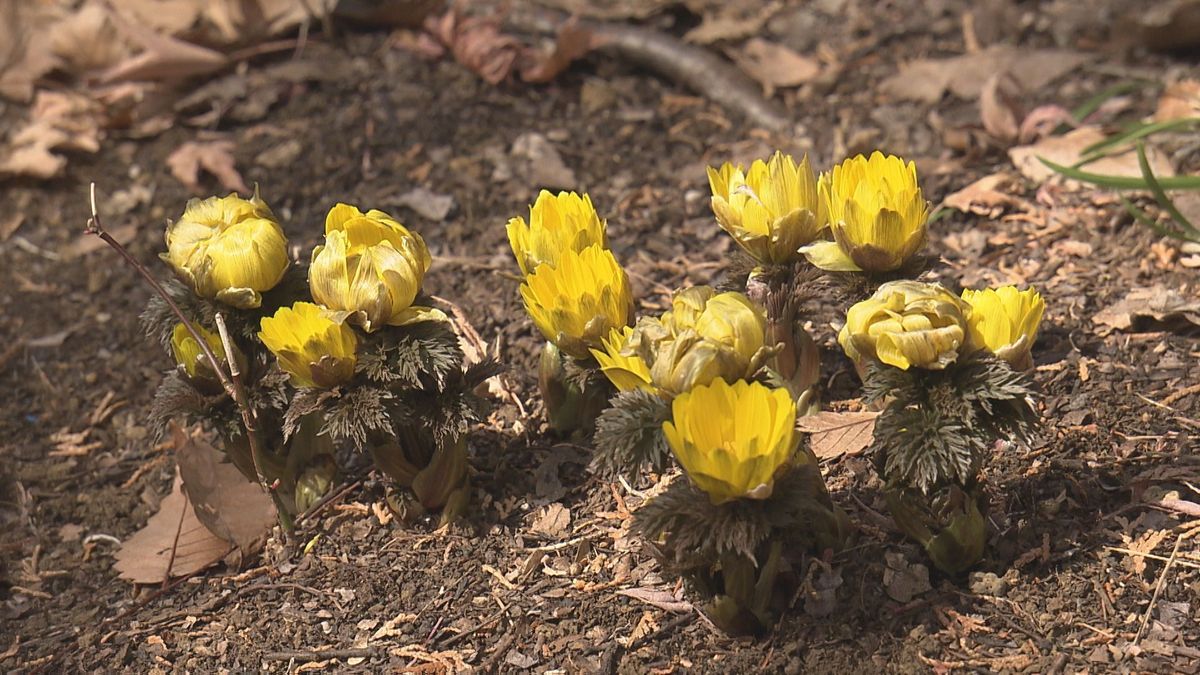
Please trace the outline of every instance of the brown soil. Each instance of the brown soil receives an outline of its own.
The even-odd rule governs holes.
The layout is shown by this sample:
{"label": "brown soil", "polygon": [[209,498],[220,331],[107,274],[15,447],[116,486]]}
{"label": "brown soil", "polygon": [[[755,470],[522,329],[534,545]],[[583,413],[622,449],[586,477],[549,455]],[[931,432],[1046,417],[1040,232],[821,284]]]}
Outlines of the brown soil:
{"label": "brown soil", "polygon": [[[130,247],[146,264],[156,264],[164,219],[176,216],[189,195],[169,173],[163,159],[197,131],[179,126],[148,142],[113,138],[98,156],[73,158],[67,177],[49,185],[9,185],[2,203],[26,214],[20,241],[0,243],[0,470],[0,500],[22,505],[3,517],[7,579],[0,597],[0,661],[8,671],[280,671],[325,662],[325,669],[449,669],[750,672],[1089,671],[1196,672],[1200,586],[1194,556],[1163,572],[1176,537],[1169,533],[1140,570],[1119,548],[1187,519],[1147,505],[1147,490],[1174,490],[1196,502],[1200,393],[1160,402],[1200,378],[1196,335],[1157,326],[1101,336],[1090,317],[1135,288],[1158,284],[1195,293],[1196,274],[1170,260],[1155,235],[1090,195],[1044,192],[1054,203],[1051,222],[985,219],[954,212],[932,225],[931,248],[949,261],[938,273],[950,286],[1020,279],[1041,287],[1049,308],[1035,355],[1046,427],[1042,443],[999,452],[989,471],[996,534],[979,573],[967,579],[932,578],[932,589],[901,605],[885,586],[885,553],[924,565],[922,553],[891,528],[867,458],[845,457],[825,467],[831,491],[860,527],[852,546],[831,561],[841,583],[833,613],[814,619],[801,596],[772,637],[756,642],[724,638],[694,614],[673,614],[615,592],[629,587],[662,587],[657,564],[626,530],[638,494],[588,473],[588,446],[538,432],[534,367],[538,343],[520,305],[502,223],[525,210],[536,193],[508,152],[517,136],[536,130],[551,139],[609,221],[613,252],[629,268],[644,310],[659,308],[669,288],[718,280],[731,247],[708,213],[704,165],[764,156],[777,145],[828,166],[836,149],[878,147],[919,160],[932,202],[1007,164],[1003,151],[955,151],[928,124],[933,109],[948,126],[974,124],[977,104],[948,98],[935,107],[884,100],[875,89],[906,58],[963,52],[960,15],[969,2],[947,2],[801,3],[767,28],[802,52],[823,42],[848,66],[838,80],[779,94],[802,128],[780,143],[748,130],[719,106],[625,63],[593,55],[547,86],[488,85],[451,61],[427,62],[369,34],[351,34],[335,48],[311,43],[302,58],[320,61],[338,77],[292,88],[261,124],[221,123],[248,181],[258,181],[296,243],[312,246],[331,203],[345,201],[394,211],[423,234],[436,255],[426,290],[457,301],[486,340],[500,339],[511,387],[533,416],[518,433],[516,407],[506,403],[473,443],[475,511],[448,532],[381,522],[369,508],[385,496],[381,481],[369,477],[295,537],[239,570],[217,568],[162,593],[134,588],[112,570],[114,543],[140,529],[171,485],[173,460],[147,439],[146,408],[167,361],[141,334],[136,318],[149,292],[109,250],[78,248],[87,214],[87,183],[95,180],[102,196],[142,185],[153,198],[108,222],[138,225]],[[1059,3],[1020,3],[1013,10],[1029,19],[989,27],[1020,46],[1102,46],[1111,38],[1104,12],[1064,19]],[[1032,102],[1072,105],[1110,84],[1143,74],[1156,79],[1179,62],[1134,51],[1128,62],[1097,53],[1105,68],[1089,67],[1028,96]],[[842,308],[830,306],[816,320],[831,400],[857,396],[852,372],[837,351],[829,323]],[[455,197],[448,219],[434,223],[396,204],[399,195],[418,185]],[[539,536],[530,527],[546,504],[570,508],[572,525],[558,537]],[[290,138],[302,143],[301,157],[281,170],[255,165],[259,154]],[[72,457],[56,433],[84,431],[93,447]],[[1154,92],[1131,101],[1143,113],[1153,110]],[[979,247],[963,252],[964,232],[978,238]],[[1178,554],[1193,555],[1197,545],[1184,540]],[[333,662],[323,649],[350,650]]]}

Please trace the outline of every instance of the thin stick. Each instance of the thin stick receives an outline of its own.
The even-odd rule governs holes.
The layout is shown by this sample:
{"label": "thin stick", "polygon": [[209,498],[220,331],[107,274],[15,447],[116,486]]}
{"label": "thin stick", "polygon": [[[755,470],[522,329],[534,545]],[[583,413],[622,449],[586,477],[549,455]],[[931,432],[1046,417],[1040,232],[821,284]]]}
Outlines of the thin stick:
{"label": "thin stick", "polygon": [[1176,537],[1172,552],[1163,569],[1160,575],[1146,611],[1143,617],[1138,631],[1133,642],[1134,646],[1138,645],[1143,636],[1166,580],[1175,561],[1181,543],[1186,535],[1180,535]]}
{"label": "thin stick", "polygon": [[[251,457],[260,486],[267,489],[257,462],[259,448],[253,416],[246,399],[244,389],[236,385],[232,377],[222,368],[215,354],[194,323],[190,320],[148,269],[106,231],[98,215],[95,182],[90,183],[91,217],[87,220],[86,232],[97,236],[123,257],[128,264],[134,268],[168,306],[188,331],[212,366],[226,393],[239,408],[247,434]],[[219,319],[222,342],[229,357],[227,364],[232,369],[236,369],[227,332],[223,325],[223,320]]]}

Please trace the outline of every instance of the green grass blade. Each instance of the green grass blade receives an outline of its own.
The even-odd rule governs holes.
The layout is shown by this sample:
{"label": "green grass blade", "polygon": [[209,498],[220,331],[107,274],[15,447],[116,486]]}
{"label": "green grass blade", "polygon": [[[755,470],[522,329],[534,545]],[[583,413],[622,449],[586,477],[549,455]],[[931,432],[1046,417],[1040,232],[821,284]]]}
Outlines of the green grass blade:
{"label": "green grass blade", "polygon": [[[1149,187],[1144,177],[1132,176],[1115,176],[1088,172],[1075,168],[1061,165],[1039,156],[1038,160],[1055,172],[1072,179],[1112,189],[1135,190],[1147,190]],[[1167,190],[1200,190],[1200,176],[1174,176],[1155,179],[1161,188]]]}
{"label": "green grass blade", "polygon": [[1137,222],[1154,230],[1162,236],[1179,240],[1183,240],[1187,238],[1181,233],[1175,230],[1172,230],[1164,226],[1151,217],[1124,196],[1120,196],[1119,198],[1124,208]]}
{"label": "green grass blade", "polygon": [[1179,227],[1189,232],[1196,232],[1196,229],[1187,217],[1182,214],[1168,196],[1159,181],[1154,175],[1148,161],[1145,151],[1144,143],[1139,142],[1137,148],[1138,159],[1141,170],[1148,187],[1161,208],[1163,208]]}
{"label": "green grass blade", "polygon": [[1093,144],[1081,150],[1081,159],[1072,166],[1076,168],[1100,158],[1107,152],[1120,145],[1156,134],[1182,129],[1200,124],[1200,118],[1193,117],[1154,123],[1137,123],[1128,127],[1122,132]]}
{"label": "green grass blade", "polygon": [[1096,111],[1107,101],[1118,96],[1135,91],[1147,85],[1149,81],[1129,81],[1115,84],[1099,92],[1086,100],[1071,112],[1072,117],[1078,122],[1082,122],[1086,117]]}

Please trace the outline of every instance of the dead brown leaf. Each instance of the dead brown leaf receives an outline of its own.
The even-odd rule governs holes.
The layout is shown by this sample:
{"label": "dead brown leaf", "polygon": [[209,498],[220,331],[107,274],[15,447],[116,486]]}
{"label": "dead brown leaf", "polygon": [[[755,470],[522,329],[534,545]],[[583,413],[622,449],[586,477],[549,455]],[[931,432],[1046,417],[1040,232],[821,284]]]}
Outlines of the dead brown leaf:
{"label": "dead brown leaf", "polygon": [[1007,145],[1016,141],[1020,132],[1019,122],[1022,116],[1020,108],[1020,86],[1008,73],[994,73],[984,84],[979,100],[981,119],[984,129],[993,137]]}
{"label": "dead brown leaf", "polygon": [[943,202],[945,206],[967,213],[973,213],[995,218],[1008,208],[1012,208],[1024,211],[1032,208],[1030,202],[1016,195],[1021,189],[1015,177],[1011,174],[1001,172],[986,176],[947,196]]}
{"label": "dead brown leaf", "polygon": [[140,52],[121,61],[104,70],[98,78],[101,83],[146,80],[178,80],[193,76],[215,72],[229,65],[229,59],[222,53],[156,31],[152,28],[122,15],[120,11],[113,9],[108,15],[120,34],[141,48]]}
{"label": "dead brown leaf", "polygon": [[525,49],[522,55],[520,71],[521,79],[527,82],[542,83],[551,81],[570,66],[573,62],[589,53],[595,46],[591,31],[581,26],[577,21],[570,20],[559,28],[554,49],[548,54],[535,49]]}
{"label": "dead brown leaf", "polygon": [[196,516],[211,532],[237,548],[243,556],[252,554],[260,548],[277,519],[276,511],[271,498],[256,482],[249,481],[234,465],[224,460],[222,453],[206,442],[174,426],[172,432],[180,474],[184,489],[194,507]]}
{"label": "dead brown leaf", "polygon": [[1097,312],[1091,319],[1101,327],[1100,334],[1106,334],[1113,329],[1140,331],[1177,327],[1200,326],[1200,297],[1185,297],[1178,292],[1161,285],[1151,287],[1134,289],[1118,302]]}
{"label": "dead brown leaf", "polygon": [[703,13],[700,24],[686,33],[683,37],[684,41],[696,44],[710,44],[721,41],[742,39],[758,34],[764,25],[782,6],[782,2],[769,2],[759,9],[749,3],[723,3],[717,6],[716,11]]}
{"label": "dead brown leaf", "polygon": [[1186,79],[1167,86],[1160,97],[1154,117],[1154,122],[1165,122],[1174,120],[1200,117],[1200,80]]}
{"label": "dead brown leaf", "polygon": [[187,141],[169,155],[166,161],[171,173],[193,193],[198,194],[205,192],[199,181],[199,174],[202,169],[214,175],[225,189],[245,194],[250,192],[241,175],[235,167],[235,159],[232,153],[235,146],[234,142],[229,140],[217,140],[213,141]]}
{"label": "dead brown leaf", "polygon": [[802,55],[783,45],[760,38],[751,38],[738,50],[731,50],[729,54],[739,67],[752,78],[761,84],[765,95],[770,97],[777,88],[798,86],[816,79],[821,73],[821,63],[813,58]]}
{"label": "dead brown leaf", "polygon": [[547,506],[538,516],[532,526],[532,531],[545,537],[551,539],[561,538],[568,530],[571,520],[571,511],[560,503],[556,502]]}
{"label": "dead brown leaf", "polygon": [[1137,554],[1150,554],[1164,540],[1169,532],[1168,530],[1148,531],[1136,539],[1123,534],[1121,538],[1125,539],[1126,549],[1137,553],[1128,555],[1124,562],[1127,568],[1133,573],[1140,576],[1146,571],[1146,556]]}
{"label": "dead brown leaf", "polygon": [[1029,49],[1000,44],[995,44],[975,53],[942,59],[918,59],[902,65],[897,74],[884,81],[881,86],[882,91],[897,98],[935,103],[948,91],[960,98],[969,100],[979,97],[985,84],[992,75],[1002,72],[1008,72],[1025,91],[1035,91],[1093,58],[1089,55],[1069,50],[1049,49]]}
{"label": "dead brown leaf", "polygon": [[[1058,174],[1041,162],[1039,156],[1063,166],[1074,166],[1081,158],[1085,148],[1103,140],[1107,137],[1098,126],[1083,126],[1060,136],[1050,136],[1030,145],[1017,146],[1009,150],[1010,160],[1027,179],[1040,183]],[[1089,163],[1080,168],[1088,172],[1106,175],[1140,177],[1141,171],[1135,149],[1130,149],[1125,152],[1105,157]],[[1166,155],[1155,146],[1146,145],[1146,155],[1154,174],[1159,177],[1175,176],[1175,171]],[[1064,180],[1064,186],[1070,189],[1093,189],[1095,187],[1071,180]]]}
{"label": "dead brown leaf", "polygon": [[846,455],[859,454],[873,442],[873,427],[880,412],[872,411],[846,412],[833,412],[827,411],[812,415],[802,416],[797,421],[797,429],[810,433],[810,447],[818,459],[831,459]]}
{"label": "dead brown leaf", "polygon": [[136,583],[149,584],[162,583],[168,575],[176,577],[188,575],[203,570],[224,558],[232,548],[230,544],[210,532],[198,519],[182,488],[182,482],[177,474],[171,493],[161,501],[159,510],[144,527],[122,543],[115,555],[115,568],[123,578]]}
{"label": "dead brown leaf", "polygon": [[73,151],[95,153],[100,148],[100,110],[98,104],[86,96],[66,91],[39,91],[30,112],[28,121],[10,137],[7,148],[0,152],[0,177],[20,175],[43,179],[58,175],[66,165],[67,159],[55,151]]}
{"label": "dead brown leaf", "polygon": [[500,21],[494,17],[465,17],[453,10],[443,15],[428,17],[424,28],[450,50],[458,62],[491,84],[499,84],[509,76],[525,47],[519,39],[501,32]]}
{"label": "dead brown leaf", "polygon": [[53,52],[63,65],[64,69],[76,75],[90,73],[109,67],[130,55],[132,50],[130,44],[118,35],[103,2],[91,0],[67,17],[52,26],[47,35]]}
{"label": "dead brown leaf", "polygon": [[693,605],[681,596],[664,589],[639,587],[637,588],[617,590],[616,594],[632,598],[641,601],[668,612],[677,613],[685,613],[693,610]]}
{"label": "dead brown leaf", "polygon": [[0,0],[0,96],[20,102],[27,102],[33,98],[35,82],[60,64],[59,58],[54,55],[51,43],[44,38],[52,25],[62,18],[64,9],[57,4],[24,0]]}

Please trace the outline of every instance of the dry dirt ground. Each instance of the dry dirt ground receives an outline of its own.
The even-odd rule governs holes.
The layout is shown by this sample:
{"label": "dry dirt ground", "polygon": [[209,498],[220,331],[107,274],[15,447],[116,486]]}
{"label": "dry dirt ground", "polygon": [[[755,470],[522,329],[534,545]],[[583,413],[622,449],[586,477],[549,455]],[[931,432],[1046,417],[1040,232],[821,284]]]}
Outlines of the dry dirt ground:
{"label": "dry dirt ground", "polygon": [[[616,58],[589,56],[548,85],[486,84],[451,60],[429,61],[388,44],[385,34],[349,33],[334,48],[313,40],[299,58],[320,62],[328,77],[288,85],[268,117],[250,124],[222,118],[214,131],[236,142],[235,155],[246,178],[259,183],[293,239],[307,250],[319,237],[325,209],[340,200],[394,211],[423,234],[436,255],[426,290],[457,301],[485,340],[499,339],[511,388],[532,414],[520,428],[516,407],[506,401],[473,441],[475,509],[450,531],[401,526],[372,509],[385,495],[380,480],[367,475],[319,517],[303,524],[294,541],[236,569],[218,567],[162,592],[122,582],[112,568],[115,543],[141,528],[170,488],[174,467],[168,450],[149,442],[144,415],[167,359],[142,336],[135,318],[149,292],[110,251],[81,242],[90,180],[108,197],[135,189],[150,195],[108,218],[110,227],[125,225],[135,255],[155,265],[164,219],[177,216],[189,194],[169,173],[163,159],[198,130],[179,126],[150,141],[115,138],[96,156],[73,158],[66,177],[48,184],[7,184],[1,202],[26,214],[17,238],[0,244],[0,460],[4,462],[6,580],[0,589],[0,665],[9,672],[152,671],[446,670],[469,667],[506,671],[705,672],[1196,672],[1200,656],[1200,550],[1182,527],[1197,518],[1163,506],[1162,496],[1198,502],[1200,427],[1200,350],[1193,324],[1145,321],[1112,331],[1092,319],[1134,289],[1160,285],[1196,298],[1196,276],[1150,231],[1129,221],[1113,198],[1021,184],[1012,192],[1028,206],[995,218],[951,212],[931,225],[931,248],[945,260],[933,273],[947,284],[1033,283],[1047,296],[1047,316],[1034,353],[1046,429],[1038,445],[1000,451],[988,471],[995,529],[987,558],[970,578],[923,577],[924,556],[891,526],[868,459],[842,456],[824,466],[833,496],[859,526],[852,543],[825,567],[810,566],[808,587],[772,636],[758,641],[727,639],[670,594],[674,587],[626,528],[642,487],[604,481],[587,471],[588,441],[553,438],[539,430],[534,370],[538,341],[522,310],[502,224],[534,199],[529,170],[511,151],[517,138],[535,131],[548,139],[608,220],[614,253],[629,268],[643,311],[660,308],[670,288],[720,280],[731,247],[708,213],[704,165],[764,156],[775,148],[809,153],[821,167],[849,152],[877,147],[918,160],[932,202],[1010,164],[1002,149],[951,142],[979,121],[978,103],[948,96],[936,105],[901,101],[877,90],[904,59],[963,53],[963,3],[952,0],[873,2],[852,0],[792,4],[763,31],[807,54],[821,45],[843,65],[838,77],[775,94],[801,125],[781,139],[750,130],[722,106]],[[1186,70],[1195,59],[1117,50],[1109,3],[1023,2],[978,27],[983,40],[1087,50],[1092,62],[1026,96],[1030,102],[1074,105],[1110,84]],[[822,306],[813,315],[813,330],[824,345],[827,400],[854,398],[858,384],[832,338],[840,307]],[[454,198],[454,208],[440,221],[402,204],[415,186]],[[1152,112],[1159,91],[1152,86],[1129,98],[1134,113]],[[546,525],[541,515],[562,506],[570,524]],[[647,588],[662,608],[619,591]],[[832,611],[814,599],[834,586]],[[268,152],[287,143],[284,166]]]}

